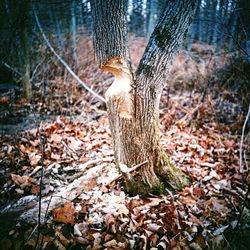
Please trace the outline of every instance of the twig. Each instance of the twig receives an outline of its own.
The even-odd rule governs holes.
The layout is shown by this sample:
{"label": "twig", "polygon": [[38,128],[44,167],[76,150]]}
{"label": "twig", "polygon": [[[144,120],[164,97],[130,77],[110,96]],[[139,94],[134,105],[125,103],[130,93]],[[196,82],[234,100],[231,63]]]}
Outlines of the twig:
{"label": "twig", "polygon": [[39,242],[40,233],[41,225],[41,215],[42,193],[43,180],[44,170],[44,165],[45,147],[45,143],[44,139],[41,134],[42,128],[42,121],[39,128],[39,132],[41,147],[42,151],[41,164],[42,168],[41,169],[41,173],[39,187],[40,187],[39,194],[39,201],[38,216],[38,220],[37,229],[38,229],[36,241],[35,245],[35,249],[37,249]]}
{"label": "twig", "polygon": [[49,208],[50,205],[53,197],[54,197],[54,190],[53,192],[48,203],[48,204],[45,214],[45,223],[48,221],[47,216],[48,216]]}
{"label": "twig", "polygon": [[5,62],[2,62],[3,65],[7,68],[14,72],[16,74],[20,76],[22,76],[22,74],[18,71]]}
{"label": "twig", "polygon": [[84,163],[85,164],[78,165],[81,166],[77,169],[77,173],[73,175],[73,176],[69,178],[69,181],[72,181],[78,178],[83,175],[83,172],[88,169],[98,164],[106,162],[111,162],[113,161],[113,157],[104,157],[106,158],[98,159],[90,160]]}
{"label": "twig", "polygon": [[240,145],[240,173],[246,172],[249,170],[247,169],[243,169],[243,163],[242,165],[243,158],[242,154],[243,148],[244,136],[246,125],[248,121],[250,113],[250,104],[249,106],[248,113],[247,113],[244,123],[242,130],[241,140]]}
{"label": "twig", "polygon": [[240,212],[236,226],[236,228],[237,228],[239,224],[243,214],[244,208],[245,208],[247,199],[250,192],[250,185],[248,185],[248,189],[245,195],[243,204]]}
{"label": "twig", "polygon": [[40,63],[38,63],[33,71],[30,81],[33,81],[35,75],[38,69],[42,64],[44,61],[43,59]]}
{"label": "twig", "polygon": [[236,195],[238,197],[243,198],[243,195],[242,194],[237,192],[238,191],[232,190],[231,189],[224,186],[223,185],[222,190],[229,193],[233,195]]}
{"label": "twig", "polygon": [[202,106],[203,104],[203,97],[201,97],[199,102],[195,108],[187,113],[186,114],[185,116],[177,121],[177,125],[179,123],[185,122],[187,124],[184,126],[188,126],[190,122],[191,122],[193,118],[197,113]]}
{"label": "twig", "polygon": [[37,229],[38,228],[38,224],[37,224],[32,231],[27,239],[27,241],[29,241],[33,235],[34,233]]}
{"label": "twig", "polygon": [[[146,164],[147,163],[149,162],[147,161],[145,161],[141,163],[137,165],[136,165],[133,167],[129,168],[126,174],[128,174],[134,171],[140,167]],[[112,179],[107,185],[110,185],[111,183],[120,179],[123,177],[124,177],[124,173],[121,174]]]}
{"label": "twig", "polygon": [[[47,221],[47,216],[50,204],[53,197],[53,194],[52,194],[48,203],[48,204],[45,215],[45,221],[46,219],[45,224]],[[38,228],[38,224],[36,224],[36,225],[30,234],[27,240],[27,241],[30,240],[34,233],[37,229]],[[42,239],[41,246],[43,241]]]}
{"label": "twig", "polygon": [[101,96],[95,92],[80,79],[73,71],[69,66],[56,52],[50,43],[43,30],[37,15],[35,11],[36,10],[33,10],[36,22],[44,40],[46,44],[51,51],[56,57],[64,66],[67,70],[78,82],[79,83],[88,91],[93,95],[103,102],[106,103],[105,99]]}

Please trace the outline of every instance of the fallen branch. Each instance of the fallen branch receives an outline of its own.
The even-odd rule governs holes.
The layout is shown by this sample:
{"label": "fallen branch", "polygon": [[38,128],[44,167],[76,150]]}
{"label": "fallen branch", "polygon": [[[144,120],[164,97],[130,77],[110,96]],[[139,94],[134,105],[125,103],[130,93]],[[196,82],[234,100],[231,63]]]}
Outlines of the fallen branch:
{"label": "fallen branch", "polygon": [[250,192],[250,186],[248,183],[248,188],[244,198],[243,204],[241,208],[241,211],[240,211],[236,227],[238,227],[243,215],[244,208],[246,207],[246,203],[248,198],[248,196]]}
{"label": "fallen branch", "polygon": [[[81,173],[81,177],[75,180],[71,183],[67,185],[62,187],[57,191],[53,193],[52,197],[50,196],[42,197],[41,202],[38,202],[37,196],[33,195],[28,196],[22,198],[14,204],[9,205],[4,208],[0,211],[0,216],[6,216],[6,214],[11,215],[10,217],[15,221],[20,221],[24,222],[28,224],[38,224],[39,216],[40,212],[40,224],[44,224],[47,220],[46,218],[49,212],[55,208],[60,206],[64,204],[66,200],[71,201],[78,197],[81,193],[88,191],[89,187],[89,182],[94,181],[98,178],[102,170],[106,165],[102,163],[113,162],[113,157],[107,157],[102,159],[91,160],[81,165],[80,169]],[[83,171],[88,170],[87,173]]]}
{"label": "fallen branch", "polygon": [[98,164],[105,162],[111,162],[113,161],[113,157],[108,157],[101,159],[89,160],[89,161],[85,163],[77,166],[79,167],[77,168],[76,169],[77,173],[73,175],[73,176],[68,179],[71,181],[72,181],[80,177],[81,175],[82,177],[83,172],[92,167]]}
{"label": "fallen branch", "polygon": [[73,71],[69,66],[56,52],[50,43],[43,30],[37,15],[35,11],[36,10],[33,10],[36,22],[44,40],[46,44],[51,51],[56,57],[64,66],[67,70],[77,81],[79,83],[88,91],[93,95],[103,102],[106,103],[105,99],[101,96],[95,92],[79,78]]}
{"label": "fallen branch", "polygon": [[246,125],[248,121],[250,113],[250,104],[249,106],[248,112],[247,114],[243,125],[241,138],[240,147],[240,173],[247,172],[248,170],[246,165],[246,169],[243,168],[243,163],[242,165],[243,157],[242,155],[243,149],[244,136]]}
{"label": "fallen branch", "polygon": [[180,119],[175,123],[179,124],[183,124],[184,122],[185,126],[188,126],[190,123],[194,118],[194,117],[202,106],[203,104],[202,99],[197,106],[192,110],[187,113],[186,114],[183,118]]}
{"label": "fallen branch", "polygon": [[[41,217],[41,222],[39,223],[44,224],[46,221],[46,214],[48,214],[51,210],[64,204],[66,200],[71,201],[78,197],[82,192],[86,191],[88,187],[89,181],[97,178],[102,168],[104,168],[104,167],[103,163],[102,165],[98,165],[89,170],[87,174],[77,179],[68,185],[64,187],[60,188],[60,190],[54,194],[53,195],[52,200],[51,197],[46,197],[42,198],[41,205],[40,215]],[[38,215],[39,211],[39,205],[37,204],[36,206],[21,214],[21,215],[18,220],[24,222],[28,224],[37,224]],[[50,204],[48,208],[48,206],[49,202]]]}
{"label": "fallen branch", "polygon": [[[67,201],[72,201],[84,192],[88,192],[90,189],[90,183],[97,181],[106,165],[102,163],[114,161],[112,157],[108,157],[98,160],[92,160],[82,165],[80,169],[83,171],[88,170],[87,172],[81,172],[81,177],[75,180],[71,183],[61,188],[51,196],[42,197],[41,202],[37,203],[37,197],[33,195],[21,206],[9,205],[0,213],[3,217],[7,213],[15,214],[18,212],[18,215],[12,220],[24,222],[29,225],[38,224],[38,220],[40,220],[40,225],[44,224],[47,220],[47,216],[53,209],[58,207],[62,205]],[[117,173],[115,177],[105,182],[105,186],[107,186],[119,179],[124,178],[124,174],[119,174]],[[149,161],[145,161],[133,167],[128,169],[127,173],[129,174],[136,170],[147,163]]]}

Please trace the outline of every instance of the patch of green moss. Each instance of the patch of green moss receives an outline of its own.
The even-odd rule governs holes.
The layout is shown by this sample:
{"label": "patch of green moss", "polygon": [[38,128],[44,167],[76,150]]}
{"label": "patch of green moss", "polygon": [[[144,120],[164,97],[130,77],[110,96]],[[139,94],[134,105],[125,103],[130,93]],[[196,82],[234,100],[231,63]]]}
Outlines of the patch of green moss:
{"label": "patch of green moss", "polygon": [[166,186],[169,186],[174,190],[178,191],[182,189],[186,186],[190,184],[191,181],[189,176],[188,176],[175,166],[170,160],[164,151],[163,152],[162,150],[159,164],[159,168],[162,168],[162,171],[160,171],[161,179],[163,181],[166,183]]}
{"label": "patch of green moss", "polygon": [[165,189],[165,187],[163,183],[161,181],[160,183],[153,185],[151,189],[151,193],[155,195],[160,195],[164,193]]}
{"label": "patch of green moss", "polygon": [[146,184],[138,178],[130,181],[126,185],[127,192],[132,196],[138,195],[138,194],[142,196],[148,196],[149,194],[160,195],[164,193],[165,189],[164,183],[160,182],[153,184],[152,187]]}
{"label": "patch of green moss", "polygon": [[140,195],[145,196],[149,194],[149,192],[148,188],[143,182],[138,179],[134,179],[130,180],[127,184],[126,182],[126,189],[129,195],[134,196],[139,194]]}

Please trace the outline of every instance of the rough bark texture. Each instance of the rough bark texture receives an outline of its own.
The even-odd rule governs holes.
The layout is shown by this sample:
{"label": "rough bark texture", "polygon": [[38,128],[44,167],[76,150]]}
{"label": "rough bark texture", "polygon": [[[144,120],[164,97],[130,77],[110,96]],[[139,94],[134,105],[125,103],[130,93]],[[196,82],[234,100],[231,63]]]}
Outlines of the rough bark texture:
{"label": "rough bark texture", "polygon": [[93,26],[94,46],[97,59],[101,67],[110,59],[116,56],[122,58],[127,62],[129,61],[129,56],[127,44],[127,30],[125,10],[126,6],[126,1],[122,0],[117,1],[113,0],[109,1],[97,0],[91,0],[92,17],[94,21]]}
{"label": "rough bark texture", "polygon": [[160,97],[164,86],[163,81],[171,66],[174,56],[180,47],[184,35],[191,21],[195,7],[195,0],[188,0],[170,1],[169,0],[162,17],[151,36],[148,44],[134,78],[130,70],[128,52],[126,38],[127,40],[126,24],[124,6],[124,1],[100,1],[96,0],[92,2],[92,6],[94,29],[94,44],[97,57],[101,68],[105,71],[111,72],[115,77],[114,82],[108,90],[106,94],[108,114],[113,138],[115,156],[118,166],[124,164],[130,167],[146,160],[149,162],[141,167],[139,174],[127,180],[127,189],[133,193],[149,194],[147,193],[161,193],[166,185],[178,190],[189,183],[188,177],[184,174],[171,163],[160,144],[159,119],[159,107]]}

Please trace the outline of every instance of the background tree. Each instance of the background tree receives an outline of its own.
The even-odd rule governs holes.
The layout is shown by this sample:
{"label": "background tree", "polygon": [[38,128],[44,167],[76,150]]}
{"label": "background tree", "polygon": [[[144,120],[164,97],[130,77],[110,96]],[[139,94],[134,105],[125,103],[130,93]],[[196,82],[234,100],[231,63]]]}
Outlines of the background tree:
{"label": "background tree", "polygon": [[32,94],[32,87],[30,79],[30,72],[31,64],[30,60],[31,42],[31,17],[30,12],[31,8],[31,4],[29,0],[22,1],[22,2],[14,0],[9,1],[5,0],[0,2],[0,7],[1,11],[0,18],[0,31],[2,35],[0,43],[1,47],[0,56],[0,62],[2,65],[6,65],[10,64],[13,72],[18,67],[19,75],[19,79],[18,79],[21,83],[24,97],[31,100]]}
{"label": "background tree", "polygon": [[20,26],[20,30],[19,32],[20,38],[20,42],[23,53],[22,56],[23,65],[23,69],[22,86],[24,95],[27,99],[31,99],[32,97],[32,86],[30,78],[30,71],[31,67],[30,58],[30,53],[31,47],[30,36],[29,36],[31,28],[30,23],[30,13],[31,7],[30,9],[31,4],[29,0],[24,0],[21,5],[20,3],[20,8],[19,10],[21,14],[19,22]]}
{"label": "background tree", "polygon": [[145,26],[143,8],[143,4],[144,4],[142,0],[132,0],[132,10],[130,16],[130,23],[129,28],[130,26],[130,32],[134,32],[133,33],[138,35],[139,36],[144,36],[146,32],[145,31]]}
{"label": "background tree", "polygon": [[91,4],[93,19],[93,29],[94,45],[96,56],[102,70],[113,74],[115,78],[113,83],[106,93],[107,107],[112,134],[116,161],[122,171],[126,172],[126,166],[130,167],[138,164],[145,163],[140,169],[140,173],[134,177],[127,175],[127,186],[128,190],[134,193],[161,193],[165,185],[170,186],[175,189],[180,189],[189,183],[188,177],[171,163],[168,157],[160,144],[159,123],[159,105],[160,99],[164,86],[164,80],[169,71],[174,57],[181,45],[185,33],[191,22],[195,8],[195,0],[188,0],[168,1],[166,5],[163,13],[150,38],[143,56],[135,73],[131,70],[129,54],[127,44],[127,29],[126,20],[125,1],[110,1],[92,0]]}

